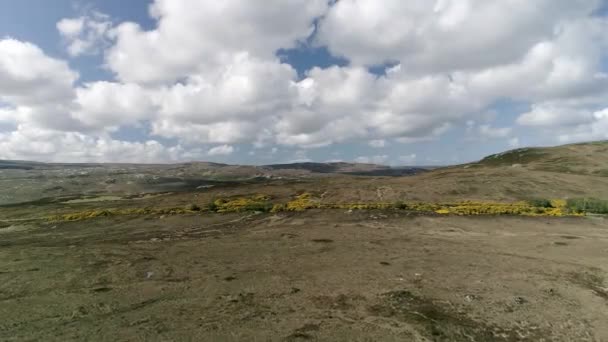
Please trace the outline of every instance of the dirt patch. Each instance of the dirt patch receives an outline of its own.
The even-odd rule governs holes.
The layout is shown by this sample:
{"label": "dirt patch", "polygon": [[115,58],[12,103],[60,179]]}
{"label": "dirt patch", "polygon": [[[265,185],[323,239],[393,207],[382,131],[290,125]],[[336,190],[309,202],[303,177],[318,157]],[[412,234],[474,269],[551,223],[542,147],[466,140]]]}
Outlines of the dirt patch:
{"label": "dirt patch", "polygon": [[591,272],[584,272],[572,273],[570,276],[570,280],[574,283],[582,287],[590,290],[596,295],[604,300],[608,300],[608,287],[604,287],[604,278],[595,272]]}
{"label": "dirt patch", "polygon": [[[2,236],[0,259],[0,317],[0,340],[43,340],[51,335],[60,340],[92,340],[110,338],[99,330],[121,335],[119,339],[176,340],[401,341],[534,341],[538,340],[591,341],[608,339],[603,323],[607,318],[603,255],[608,232],[605,221],[528,218],[417,217],[387,210],[382,221],[372,219],[370,212],[336,210],[284,214],[275,224],[269,224],[272,214],[249,217],[243,214],[174,216],[154,220],[102,218],[85,222],[46,224]],[[430,232],[450,230],[475,234],[435,234]],[[568,243],[572,247],[555,247],[554,241]],[[560,236],[578,236],[582,239],[564,239]],[[214,231],[215,239],[201,232]],[[307,228],[293,227],[293,221]]]}
{"label": "dirt patch", "polygon": [[357,305],[365,300],[365,298],[359,295],[340,294],[336,296],[317,296],[312,298],[312,302],[314,303],[316,307],[320,309],[346,311],[354,309]]}
{"label": "dirt patch", "polygon": [[504,328],[490,325],[486,323],[472,319],[462,313],[458,313],[452,308],[435,303],[433,300],[418,296],[407,290],[399,290],[385,293],[380,296],[379,303],[369,307],[368,312],[372,315],[394,319],[418,325],[429,339],[433,341],[538,341],[549,336],[549,331],[541,331],[532,327],[528,329],[516,328]]}
{"label": "dirt patch", "polygon": [[318,324],[308,323],[299,328],[295,329],[293,333],[286,337],[285,341],[301,341],[312,340],[316,339],[314,334],[320,330],[320,325]]}
{"label": "dirt patch", "polygon": [[326,244],[335,242],[333,241],[335,240],[328,239],[313,239],[310,241],[317,243],[321,243]]}

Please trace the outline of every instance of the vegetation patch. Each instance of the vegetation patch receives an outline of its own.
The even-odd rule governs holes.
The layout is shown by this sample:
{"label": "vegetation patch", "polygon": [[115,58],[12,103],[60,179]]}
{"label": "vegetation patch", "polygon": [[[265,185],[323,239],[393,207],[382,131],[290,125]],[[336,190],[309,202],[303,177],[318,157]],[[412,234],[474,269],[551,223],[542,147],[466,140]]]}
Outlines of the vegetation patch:
{"label": "vegetation patch", "polygon": [[438,304],[432,300],[421,297],[406,290],[399,290],[385,293],[380,296],[379,303],[368,307],[368,312],[372,315],[407,322],[418,326],[423,334],[432,341],[537,341],[551,335],[548,331],[533,328],[513,327],[504,327],[494,326],[487,323],[475,320],[464,314]]}
{"label": "vegetation patch", "polygon": [[537,149],[529,148],[521,148],[497,154],[491,155],[483,159],[478,163],[491,166],[500,166],[518,164],[526,164],[532,162],[537,161],[541,159],[547,155],[547,153]]}
{"label": "vegetation patch", "polygon": [[584,213],[601,214],[608,214],[608,200],[603,200],[591,198],[579,198],[577,199],[568,199],[566,203],[567,208],[573,213],[584,214]]}
{"label": "vegetation patch", "polygon": [[593,176],[594,175],[602,177],[608,177],[608,169],[601,169],[593,172]]}
{"label": "vegetation patch", "polygon": [[78,221],[102,217],[133,215],[173,215],[195,213],[196,211],[185,209],[187,208],[132,208],[128,209],[115,209],[93,210],[88,210],[72,213],[53,215],[48,217],[47,220],[53,222],[63,222]]}
{"label": "vegetation patch", "polygon": [[531,216],[563,216],[568,214],[562,207],[542,206],[535,206],[527,202],[505,203],[467,202],[469,201],[455,204],[448,204],[444,205],[439,209],[434,212],[441,214],[468,215],[508,215]]}
{"label": "vegetation patch", "polygon": [[256,195],[249,197],[240,197],[229,199],[216,199],[212,204],[210,208],[213,211],[220,213],[238,212],[253,211],[268,212],[273,209],[273,205],[270,201],[270,196],[264,195]]}
{"label": "vegetation patch", "polygon": [[589,213],[598,214],[608,214],[608,201],[595,199],[575,199],[563,200],[533,199],[526,201],[510,203],[467,201],[450,203],[406,202],[401,201],[395,202],[327,203],[309,193],[303,193],[286,203],[273,203],[270,197],[266,195],[256,195],[245,197],[219,198],[204,206],[192,203],[180,208],[137,208],[121,209],[87,210],[73,213],[54,215],[48,218],[51,221],[76,221],[101,217],[124,215],[170,215],[214,212],[219,213],[260,212],[296,212],[314,209],[338,209],[351,211],[356,210],[400,210],[423,214],[456,215],[462,216],[485,215],[542,216],[582,216]]}

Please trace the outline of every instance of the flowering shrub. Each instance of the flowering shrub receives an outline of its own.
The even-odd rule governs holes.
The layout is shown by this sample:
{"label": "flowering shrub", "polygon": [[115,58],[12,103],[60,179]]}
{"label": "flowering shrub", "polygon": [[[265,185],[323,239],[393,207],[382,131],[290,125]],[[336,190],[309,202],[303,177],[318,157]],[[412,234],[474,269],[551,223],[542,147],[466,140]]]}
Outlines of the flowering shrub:
{"label": "flowering shrub", "polygon": [[194,210],[190,210],[183,208],[165,208],[161,209],[145,208],[131,208],[129,209],[116,209],[94,210],[89,210],[73,213],[55,215],[48,217],[49,221],[57,222],[68,221],[77,221],[101,217],[115,216],[134,215],[173,215],[197,212]]}
{"label": "flowering shrub", "polygon": [[542,206],[534,206],[527,202],[505,203],[475,202],[463,202],[459,203],[442,205],[441,209],[435,210],[436,213],[441,214],[468,215],[509,215],[532,216],[563,216],[567,214],[562,208],[557,208]]}
{"label": "flowering shrub", "polygon": [[303,211],[309,209],[320,208],[319,202],[314,200],[311,194],[307,193],[303,193],[294,199],[286,204],[284,209],[287,211]]}
{"label": "flowering shrub", "polygon": [[537,200],[511,203],[481,202],[468,201],[452,203],[433,203],[417,202],[413,203],[399,202],[324,203],[309,193],[303,193],[287,203],[272,203],[270,197],[266,195],[255,195],[247,197],[225,198],[216,199],[205,208],[192,204],[182,208],[143,208],[121,209],[91,210],[74,213],[57,215],[47,218],[52,221],[76,221],[101,217],[124,215],[171,215],[206,212],[214,212],[223,213],[253,211],[268,212],[303,211],[311,209],[375,210],[401,210],[423,214],[458,215],[462,216],[477,215],[508,215],[531,216],[577,216],[589,213],[608,213],[608,201],[589,199],[571,199],[567,201],[559,199],[549,200]]}
{"label": "flowering shrub", "polygon": [[213,202],[214,211],[221,213],[233,212],[254,211],[259,211],[266,212],[271,210],[273,206],[270,202],[270,197],[265,195],[256,195],[249,197],[241,197],[230,199],[218,199]]}

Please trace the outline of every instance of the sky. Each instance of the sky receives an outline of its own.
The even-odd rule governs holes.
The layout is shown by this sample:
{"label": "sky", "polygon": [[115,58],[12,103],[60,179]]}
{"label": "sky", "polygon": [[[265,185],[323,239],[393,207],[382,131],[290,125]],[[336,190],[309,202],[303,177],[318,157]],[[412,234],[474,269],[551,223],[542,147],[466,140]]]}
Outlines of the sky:
{"label": "sky", "polygon": [[265,0],[90,0],[0,0],[0,158],[57,162],[117,162],[170,163],[188,161],[209,161],[238,164],[265,164],[310,161],[322,162],[337,161],[405,165],[442,165],[468,162],[508,149],[608,139],[608,0]]}

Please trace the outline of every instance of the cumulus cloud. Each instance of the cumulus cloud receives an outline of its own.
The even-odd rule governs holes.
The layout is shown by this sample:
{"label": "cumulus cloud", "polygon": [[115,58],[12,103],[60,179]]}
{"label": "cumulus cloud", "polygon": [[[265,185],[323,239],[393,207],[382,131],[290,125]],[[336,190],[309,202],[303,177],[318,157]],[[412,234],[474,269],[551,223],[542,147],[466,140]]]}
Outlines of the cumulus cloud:
{"label": "cumulus cloud", "polygon": [[0,159],[22,159],[55,162],[116,162],[131,163],[135,161],[149,163],[164,163],[192,159],[200,159],[202,155],[193,154],[180,146],[167,147],[154,140],[142,142],[129,142],[116,140],[106,137],[96,137],[76,132],[62,132],[21,125],[18,129],[10,133],[0,134]]}
{"label": "cumulus cloud", "polygon": [[478,132],[481,137],[493,139],[496,138],[505,138],[509,136],[511,134],[512,128],[508,127],[498,128],[485,124],[486,125],[480,125],[478,128]]}
{"label": "cumulus cloud", "polygon": [[91,127],[102,128],[117,127],[128,124],[134,124],[141,120],[152,120],[157,112],[159,104],[157,102],[156,92],[144,89],[140,85],[131,83],[120,83],[100,81],[86,84],[82,87],[76,89],[76,96],[75,103],[78,109],[73,112],[73,116],[84,124]]}
{"label": "cumulus cloud", "polygon": [[[579,112],[569,113],[572,115],[578,115],[586,120],[575,119],[577,118],[567,120],[574,123],[569,125],[565,125],[563,121],[561,125],[552,122],[548,127],[552,134],[557,136],[559,142],[567,143],[574,142],[596,140],[608,140],[608,108],[604,108],[599,110],[589,110],[579,109]],[[568,113],[561,113],[562,115]]]}
{"label": "cumulus cloud", "polygon": [[566,126],[589,123],[594,120],[593,112],[587,109],[576,106],[569,106],[566,104],[550,103],[542,103],[533,105],[531,110],[521,115],[517,120],[518,123],[522,125],[533,126]]}
{"label": "cumulus cloud", "polygon": [[389,156],[387,155],[376,155],[372,156],[362,156],[355,158],[355,162],[357,163],[370,164],[384,164],[389,160]]}
{"label": "cumulus cloud", "polygon": [[71,70],[66,62],[49,57],[37,46],[27,42],[8,38],[0,40],[0,100],[14,106],[43,106],[49,104],[63,103],[70,100],[74,93],[73,84],[79,76],[77,72]]}
{"label": "cumulus cloud", "polygon": [[564,22],[590,15],[600,4],[601,0],[545,0],[521,1],[447,0],[431,1],[419,0],[409,1],[391,0],[380,2],[372,0],[341,0],[331,7],[320,26],[318,40],[320,44],[326,44],[333,53],[347,58],[356,64],[374,65],[397,60],[417,72],[448,72],[461,69],[476,69],[509,63],[522,57],[534,43],[552,38],[557,26]]}
{"label": "cumulus cloud", "polygon": [[[234,144],[252,144],[257,148],[276,148],[279,144],[301,150],[360,140],[378,149],[387,146],[387,142],[416,143],[440,138],[446,131],[482,117],[497,102],[505,99],[526,104],[529,109],[517,114],[516,126],[497,127],[490,117],[470,125],[467,132],[485,139],[502,139],[514,146],[518,126],[525,126],[561,142],[605,137],[608,82],[606,63],[608,20],[595,14],[602,0],[535,0],[525,1],[445,0],[379,1],[369,0],[273,0],[262,3],[239,0],[213,1],[155,0],[149,10],[156,25],[148,30],[133,22],[118,22],[98,12],[61,20],[56,25],[72,57],[103,52],[104,64],[115,76],[112,80],[77,83],[78,75],[65,61],[52,58],[35,45],[9,38],[0,40],[0,124],[13,130],[2,135],[6,155],[29,157],[22,148],[12,143],[28,137],[46,147],[71,139],[86,152],[80,157],[87,160],[96,156],[94,147],[111,154],[112,148],[132,148],[152,157],[173,159],[235,153]],[[308,48],[309,41],[348,61],[344,64],[300,70],[276,56],[280,49]],[[126,126],[149,128],[151,142],[129,143],[108,139],[108,133]],[[180,148],[160,146],[158,138],[172,139]],[[386,162],[383,155],[359,157],[370,162]],[[391,65],[380,72],[369,67]],[[52,152],[72,159],[78,156]],[[305,154],[296,159],[309,159]]]}
{"label": "cumulus cloud", "polygon": [[297,41],[306,39],[314,30],[314,20],[323,14],[327,7],[327,0],[294,0],[290,1],[276,0],[267,1],[262,4],[250,1],[228,0],[219,2],[215,1],[191,1],[155,0],[151,12],[158,21],[158,28],[146,32],[136,23],[129,22],[121,24],[112,31],[117,42],[108,52],[107,63],[121,81],[150,83],[157,82],[169,82],[198,73],[210,71],[222,66],[233,57],[234,53],[247,52],[261,58],[273,58],[277,49],[294,47]]}
{"label": "cumulus cloud", "polygon": [[110,39],[109,35],[112,24],[108,15],[94,11],[88,15],[75,18],[65,18],[59,21],[56,26],[60,34],[66,43],[68,53],[74,57],[82,55],[90,55],[99,53],[110,44]]}
{"label": "cumulus cloud", "polygon": [[387,146],[387,144],[386,140],[382,139],[376,139],[378,140],[373,140],[369,141],[369,146],[376,148],[383,148],[383,147]]}
{"label": "cumulus cloud", "polygon": [[217,146],[210,149],[209,150],[207,154],[210,156],[224,156],[232,154],[235,150],[233,146],[227,145],[219,145],[221,146]]}
{"label": "cumulus cloud", "polygon": [[275,113],[289,106],[291,92],[292,80],[295,76],[295,71],[290,65],[278,63],[276,60],[266,61],[251,59],[247,53],[235,55],[233,60],[212,74],[198,75],[192,75],[186,84],[177,84],[171,87],[163,94],[161,111],[164,116],[189,120],[196,123],[205,124],[236,118],[245,120]]}

